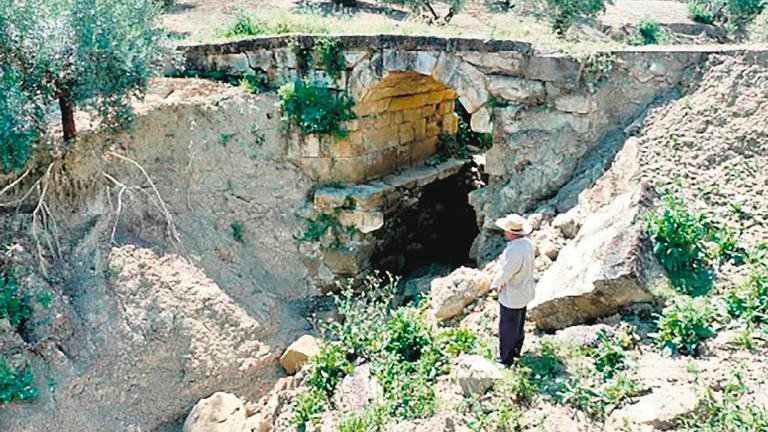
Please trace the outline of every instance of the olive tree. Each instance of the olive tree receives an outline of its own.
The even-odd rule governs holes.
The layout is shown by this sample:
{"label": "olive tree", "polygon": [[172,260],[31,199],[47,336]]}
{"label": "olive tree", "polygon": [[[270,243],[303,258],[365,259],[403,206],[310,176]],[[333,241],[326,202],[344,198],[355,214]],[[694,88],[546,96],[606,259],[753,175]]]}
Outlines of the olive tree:
{"label": "olive tree", "polygon": [[[420,14],[429,14],[428,17],[429,21],[436,23],[448,23],[462,8],[464,4],[464,0],[384,0],[384,2],[405,6],[415,13]],[[445,15],[441,16],[437,11],[433,5],[439,2],[445,3],[448,5],[448,9]]]}
{"label": "olive tree", "polygon": [[91,111],[106,127],[121,126],[131,118],[130,98],[143,96],[150,78],[158,72],[166,52],[164,48],[165,32],[159,26],[160,7],[155,0],[0,0],[0,61],[2,77],[0,84],[0,154],[4,169],[17,168],[25,162],[29,144],[45,126],[43,122],[45,114],[55,106],[59,108],[65,142],[76,137],[75,108]]}

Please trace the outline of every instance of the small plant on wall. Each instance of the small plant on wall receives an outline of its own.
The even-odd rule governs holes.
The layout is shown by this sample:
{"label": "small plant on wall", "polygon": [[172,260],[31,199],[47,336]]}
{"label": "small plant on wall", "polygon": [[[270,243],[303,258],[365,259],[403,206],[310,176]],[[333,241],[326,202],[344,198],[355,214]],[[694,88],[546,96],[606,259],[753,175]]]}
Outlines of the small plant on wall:
{"label": "small plant on wall", "polygon": [[331,134],[344,137],[347,131],[342,128],[342,123],[356,117],[352,109],[354,104],[351,98],[345,93],[329,88],[327,84],[319,81],[298,80],[281,87],[278,91],[280,99],[279,105],[283,114],[283,118],[288,124],[298,127],[302,134]]}
{"label": "small plant on wall", "polygon": [[345,70],[346,64],[341,44],[338,38],[320,38],[315,45],[315,49],[320,60],[320,63],[325,70],[328,76],[337,81],[341,76],[341,72]]}

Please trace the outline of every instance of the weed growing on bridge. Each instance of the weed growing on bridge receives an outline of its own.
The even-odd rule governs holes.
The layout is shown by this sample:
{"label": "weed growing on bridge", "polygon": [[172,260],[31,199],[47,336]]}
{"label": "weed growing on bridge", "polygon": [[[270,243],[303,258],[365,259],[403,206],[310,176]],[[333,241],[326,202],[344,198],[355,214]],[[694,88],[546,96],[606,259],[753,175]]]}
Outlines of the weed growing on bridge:
{"label": "weed growing on bridge", "polygon": [[320,64],[329,76],[335,80],[338,80],[341,76],[341,72],[345,70],[346,66],[346,62],[343,53],[343,49],[338,38],[331,38],[327,37],[318,39],[315,43],[315,49],[320,60]]}
{"label": "weed growing on bridge", "polygon": [[583,68],[582,77],[586,83],[595,84],[609,77],[615,66],[618,61],[617,57],[611,53],[607,52],[594,52],[590,53],[582,59]]}
{"label": "weed growing on bridge", "polygon": [[327,246],[332,249],[338,249],[342,248],[360,233],[357,227],[343,225],[339,219],[339,214],[340,210],[336,209],[333,213],[321,213],[316,218],[308,220],[307,228],[301,235],[297,237],[297,241],[316,242],[320,241],[325,238],[327,233],[330,233],[330,242]]}
{"label": "weed growing on bridge", "polygon": [[239,84],[241,88],[248,92],[256,94],[263,93],[270,89],[270,85],[269,78],[266,73],[260,72],[259,73],[249,74],[240,79]]}
{"label": "weed growing on bridge", "polygon": [[27,367],[14,367],[4,357],[0,356],[0,406],[14,402],[21,401],[28,401],[33,399],[38,396],[38,391],[34,386],[32,373]]}
{"label": "weed growing on bridge", "polygon": [[318,81],[299,80],[285,85],[277,91],[280,98],[280,106],[285,121],[289,124],[296,125],[303,134],[331,134],[342,137],[346,135],[346,131],[342,127],[342,123],[356,117],[352,110],[354,103],[347,94],[330,89],[326,83]]}
{"label": "weed growing on bridge", "polygon": [[8,319],[10,323],[13,327],[17,327],[30,317],[32,313],[31,300],[28,295],[19,293],[17,279],[15,274],[11,269],[0,276],[0,319]]}

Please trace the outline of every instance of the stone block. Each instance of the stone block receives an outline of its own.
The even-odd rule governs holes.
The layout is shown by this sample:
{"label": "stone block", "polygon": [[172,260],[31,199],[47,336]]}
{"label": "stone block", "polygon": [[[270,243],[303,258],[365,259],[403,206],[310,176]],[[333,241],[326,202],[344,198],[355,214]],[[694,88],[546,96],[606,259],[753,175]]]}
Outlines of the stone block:
{"label": "stone block", "polygon": [[491,95],[495,97],[514,102],[532,104],[540,102],[544,100],[546,93],[544,84],[539,81],[534,81],[522,78],[495,75],[490,77],[488,89]]}
{"label": "stone block", "polygon": [[422,109],[420,108],[412,108],[414,109],[410,109],[403,111],[402,112],[402,117],[404,122],[413,122],[422,117],[424,117],[422,114]]}
{"label": "stone block", "polygon": [[521,75],[524,69],[525,55],[520,52],[509,51],[511,52],[497,52],[493,53],[473,52],[463,52],[459,55],[466,61],[477,67],[482,71],[486,73],[493,73],[509,75]]}
{"label": "stone block", "polygon": [[431,51],[404,51],[397,48],[392,50],[385,50],[383,56],[383,69],[386,71],[413,71],[422,74],[427,75],[431,74],[438,60],[438,53]]}
{"label": "stone block", "polygon": [[357,119],[353,119],[355,120],[350,120],[343,123],[342,122],[342,127],[344,130],[351,131],[357,131],[361,129],[361,120]]}
{"label": "stone block", "polygon": [[368,210],[379,207],[383,204],[387,189],[382,185],[367,184],[363,185],[356,185],[351,188],[352,191],[349,195],[357,208],[366,209]]}
{"label": "stone block", "polygon": [[449,100],[441,102],[437,111],[441,115],[453,112],[455,111],[455,104],[454,100]]}
{"label": "stone block", "polygon": [[437,122],[432,121],[434,122],[431,122],[427,123],[426,129],[426,133],[427,137],[436,137],[440,135],[442,130],[441,125]]}
{"label": "stone block", "polygon": [[447,113],[442,118],[442,133],[451,135],[455,135],[458,131],[459,123],[459,118],[458,114],[454,113]]}
{"label": "stone block", "polygon": [[316,211],[322,213],[328,213],[333,212],[333,210],[344,206],[349,195],[349,190],[346,188],[324,187],[318,189],[315,193],[313,200],[313,204]]}
{"label": "stone block", "polygon": [[313,134],[303,136],[303,142],[301,148],[301,156],[306,158],[319,157],[320,155],[320,136]]}
{"label": "stone block", "polygon": [[413,123],[413,126],[415,135],[415,139],[419,140],[422,139],[426,138],[427,134],[426,133],[426,123],[427,125],[426,119],[422,118]]}
{"label": "stone block", "polygon": [[562,55],[546,55],[542,56],[531,56],[525,68],[525,76],[530,79],[544,81],[562,83],[570,87],[574,87],[578,84],[581,68],[580,62],[574,58]]}
{"label": "stone block", "polygon": [[375,117],[374,121],[373,122],[373,127],[376,128],[382,128],[390,125],[391,123],[391,117],[390,115],[386,113],[382,113]]}
{"label": "stone block", "polygon": [[259,68],[265,71],[269,71],[271,69],[275,66],[275,62],[274,55],[272,50],[256,50],[244,52],[247,57],[248,64],[251,69],[255,68]]}
{"label": "stone block", "polygon": [[333,140],[330,152],[332,152],[330,156],[335,158],[340,157],[345,157],[343,158],[360,156],[364,154],[364,150],[360,133],[354,133],[357,137],[356,141],[352,139],[353,134],[349,134],[347,137],[343,138],[334,137]]}
{"label": "stone block", "polygon": [[426,94],[420,94],[407,96],[393,97],[391,103],[388,108],[391,111],[400,111],[412,108],[418,108],[423,106],[427,104],[432,94],[428,93]]}
{"label": "stone block", "polygon": [[328,158],[300,158],[296,161],[300,167],[308,176],[317,181],[327,181],[333,179],[332,172],[333,161]]}
{"label": "stone block", "polygon": [[402,123],[399,128],[399,141],[401,145],[406,144],[414,140],[415,136],[415,132],[412,123]]}
{"label": "stone block", "polygon": [[[471,116],[470,122],[470,126],[472,131],[480,133],[488,133],[492,132],[492,128],[491,115],[490,111],[484,107],[479,110]],[[457,127],[458,129],[458,122]]]}
{"label": "stone block", "polygon": [[447,89],[439,92],[433,92],[428,94],[426,100],[426,104],[437,104],[448,100],[452,101],[457,98],[457,92],[451,89]]}
{"label": "stone block", "polygon": [[437,150],[438,139],[437,135],[432,137],[428,138],[414,142],[411,146],[411,162],[413,163],[420,162],[435,154]]}
{"label": "stone block", "polygon": [[365,170],[367,179],[376,178],[390,173],[397,165],[398,158],[397,153],[397,148],[388,148],[376,153],[369,154],[365,156],[366,164]]}
{"label": "stone block", "polygon": [[340,248],[331,248],[323,250],[323,263],[334,273],[340,275],[356,275],[367,269],[370,265],[370,258],[374,248],[367,245],[355,244],[353,245],[346,245]]}
{"label": "stone block", "polygon": [[476,68],[468,63],[462,63],[458,68],[447,85],[452,88],[460,95],[459,99],[470,114],[481,108],[489,100],[489,95],[486,89],[486,77]]}
{"label": "stone block", "polygon": [[361,232],[365,234],[375,231],[382,227],[384,223],[384,214],[380,211],[347,210],[339,212],[339,220],[342,225],[356,228]]}
{"label": "stone block", "polygon": [[353,107],[353,111],[357,116],[361,117],[368,116],[373,114],[382,113],[388,110],[390,106],[391,98],[380,99],[380,100],[360,102]]}
{"label": "stone block", "polygon": [[330,178],[333,181],[348,182],[357,182],[365,180],[365,172],[364,159],[363,155],[358,157],[338,158],[333,159],[330,172]]}
{"label": "stone block", "polygon": [[368,154],[376,152],[381,150],[398,146],[399,142],[398,128],[395,126],[389,126],[384,128],[371,130],[363,136],[365,153]]}
{"label": "stone block", "polygon": [[587,114],[593,111],[594,107],[594,104],[592,100],[585,95],[571,94],[569,95],[561,96],[555,100],[555,105],[557,110],[570,113]]}
{"label": "stone block", "polygon": [[436,112],[437,105],[429,105],[424,107],[423,107],[421,111],[421,116],[424,117],[428,117],[432,115]]}

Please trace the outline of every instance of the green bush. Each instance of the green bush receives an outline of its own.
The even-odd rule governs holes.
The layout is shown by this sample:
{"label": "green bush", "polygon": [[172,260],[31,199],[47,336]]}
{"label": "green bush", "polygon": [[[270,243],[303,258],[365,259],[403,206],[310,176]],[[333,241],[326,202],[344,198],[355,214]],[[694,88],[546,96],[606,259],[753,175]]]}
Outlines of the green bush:
{"label": "green bush", "polygon": [[382,432],[389,418],[389,407],[385,404],[370,404],[360,411],[356,411],[345,414],[340,420],[338,427],[338,432]]}
{"label": "green bush", "polygon": [[666,36],[661,26],[657,21],[650,19],[643,19],[637,26],[629,41],[630,45],[650,45],[666,43]]}
{"label": "green bush", "polygon": [[292,425],[296,427],[299,432],[305,432],[308,423],[316,424],[320,419],[328,404],[325,394],[317,389],[311,391],[299,394],[296,398],[293,409],[293,415],[291,419]]}
{"label": "green bush", "polygon": [[476,351],[479,347],[478,335],[469,329],[463,328],[453,327],[440,332],[438,341],[442,351],[450,355],[455,356],[465,353],[471,353]]}
{"label": "green bush", "polygon": [[426,322],[419,310],[412,307],[404,307],[397,310],[391,319],[387,322],[385,332],[387,339],[384,349],[399,356],[403,361],[412,362],[419,360],[423,351],[433,343],[430,326]]}
{"label": "green bush", "polygon": [[501,381],[494,385],[494,389],[497,394],[504,398],[510,398],[519,403],[525,405],[532,405],[540,394],[540,386],[535,383],[533,379],[533,373],[531,369],[521,365],[517,364],[506,370],[502,371],[503,377]]}
{"label": "green bush", "polygon": [[706,244],[711,228],[710,223],[703,214],[699,214],[689,211],[684,200],[668,193],[663,197],[660,208],[662,212],[649,215],[646,219],[646,228],[654,242],[654,252],[660,262],[667,272],[674,287],[679,291],[686,294],[703,294],[709,291],[712,285],[712,272],[708,265],[709,260],[706,250]]}
{"label": "green bush", "polygon": [[715,11],[713,2],[709,0],[689,0],[687,4],[689,15],[693,21],[705,24],[713,24],[715,20]]}
{"label": "green bush", "polygon": [[567,31],[574,23],[579,18],[592,18],[605,11],[605,6],[606,2],[603,0],[544,0],[544,4],[546,12],[549,17],[551,28],[558,36],[564,36]]}
{"label": "green bush", "polygon": [[324,83],[317,81],[310,82],[303,80],[298,80],[293,83],[286,84],[277,91],[280,97],[280,107],[287,122],[296,125],[303,134],[332,134],[340,136],[346,135],[346,131],[342,129],[341,125],[344,121],[351,120],[356,117],[352,109],[354,103],[346,94],[333,91]]}
{"label": "green bush", "polygon": [[346,375],[352,371],[352,365],[348,359],[346,353],[338,343],[323,343],[319,353],[312,360],[309,364],[309,371],[307,377],[307,384],[316,390],[321,392],[329,398],[332,397],[338,384]]}
{"label": "green bush", "polygon": [[531,373],[530,381],[541,391],[547,392],[551,392],[554,379],[564,374],[566,370],[565,364],[558,353],[558,347],[554,341],[550,339],[543,339],[535,352],[527,352],[522,355],[519,361],[520,365],[530,369]]}
{"label": "green bush", "polygon": [[269,26],[265,23],[242,11],[240,11],[229,25],[218,31],[219,35],[226,37],[257,36],[263,35],[271,33]]}
{"label": "green bush", "polygon": [[33,399],[37,396],[39,392],[34,386],[34,378],[29,368],[23,367],[14,367],[10,365],[6,359],[0,356],[0,406],[18,401],[28,401]]}
{"label": "green bush", "polygon": [[593,419],[603,419],[613,411],[640,394],[640,390],[637,382],[620,373],[607,381],[593,385],[584,384],[579,377],[568,379],[562,386],[558,394],[558,399],[563,403],[583,412]]}
{"label": "green bush", "polygon": [[338,209],[333,213],[321,213],[316,218],[308,220],[307,229],[299,236],[295,238],[299,241],[308,242],[317,242],[322,240],[329,231],[332,239],[331,244],[327,246],[333,249],[338,249],[342,248],[352,240],[360,231],[354,226],[343,226],[338,218]]}
{"label": "green bush", "polygon": [[729,315],[734,318],[742,319],[747,322],[752,323],[768,323],[768,265],[764,265],[757,264],[751,269],[747,278],[741,286],[725,293],[724,298]]}
{"label": "green bush", "polygon": [[239,82],[240,87],[244,89],[245,91],[256,94],[263,93],[269,90],[270,86],[269,78],[266,73],[259,73],[257,74],[248,74],[241,78]]}
{"label": "green bush", "polygon": [[761,13],[764,7],[764,0],[727,0],[727,8],[729,17],[735,21],[741,23],[745,23],[752,20],[753,18]]}
{"label": "green bush", "polygon": [[695,432],[762,432],[768,430],[768,411],[765,406],[744,399],[749,390],[743,381],[742,372],[737,372],[725,386],[720,394],[716,395],[711,386],[703,385],[703,394],[700,398],[698,406],[694,413],[682,419],[679,424],[688,431]]}
{"label": "green bush", "polygon": [[338,38],[325,37],[316,41],[315,45],[315,49],[320,59],[320,64],[331,78],[338,80],[341,76],[341,72],[345,70],[346,66],[346,61],[343,54],[343,50],[340,42]]}
{"label": "green bush", "polygon": [[585,353],[594,360],[594,368],[606,378],[613,378],[619,371],[624,370],[628,367],[627,362],[627,355],[623,346],[617,341],[608,336],[604,331],[598,332],[598,347],[586,349]]}
{"label": "green bush", "polygon": [[0,319],[8,319],[13,327],[17,327],[32,315],[31,300],[27,294],[20,294],[16,276],[11,269],[0,276]]}
{"label": "green bush", "polygon": [[712,326],[717,312],[707,298],[696,298],[680,297],[671,300],[658,317],[656,324],[658,331],[652,335],[657,345],[674,353],[681,353],[689,355],[696,355],[697,349],[702,341],[716,335]]}

